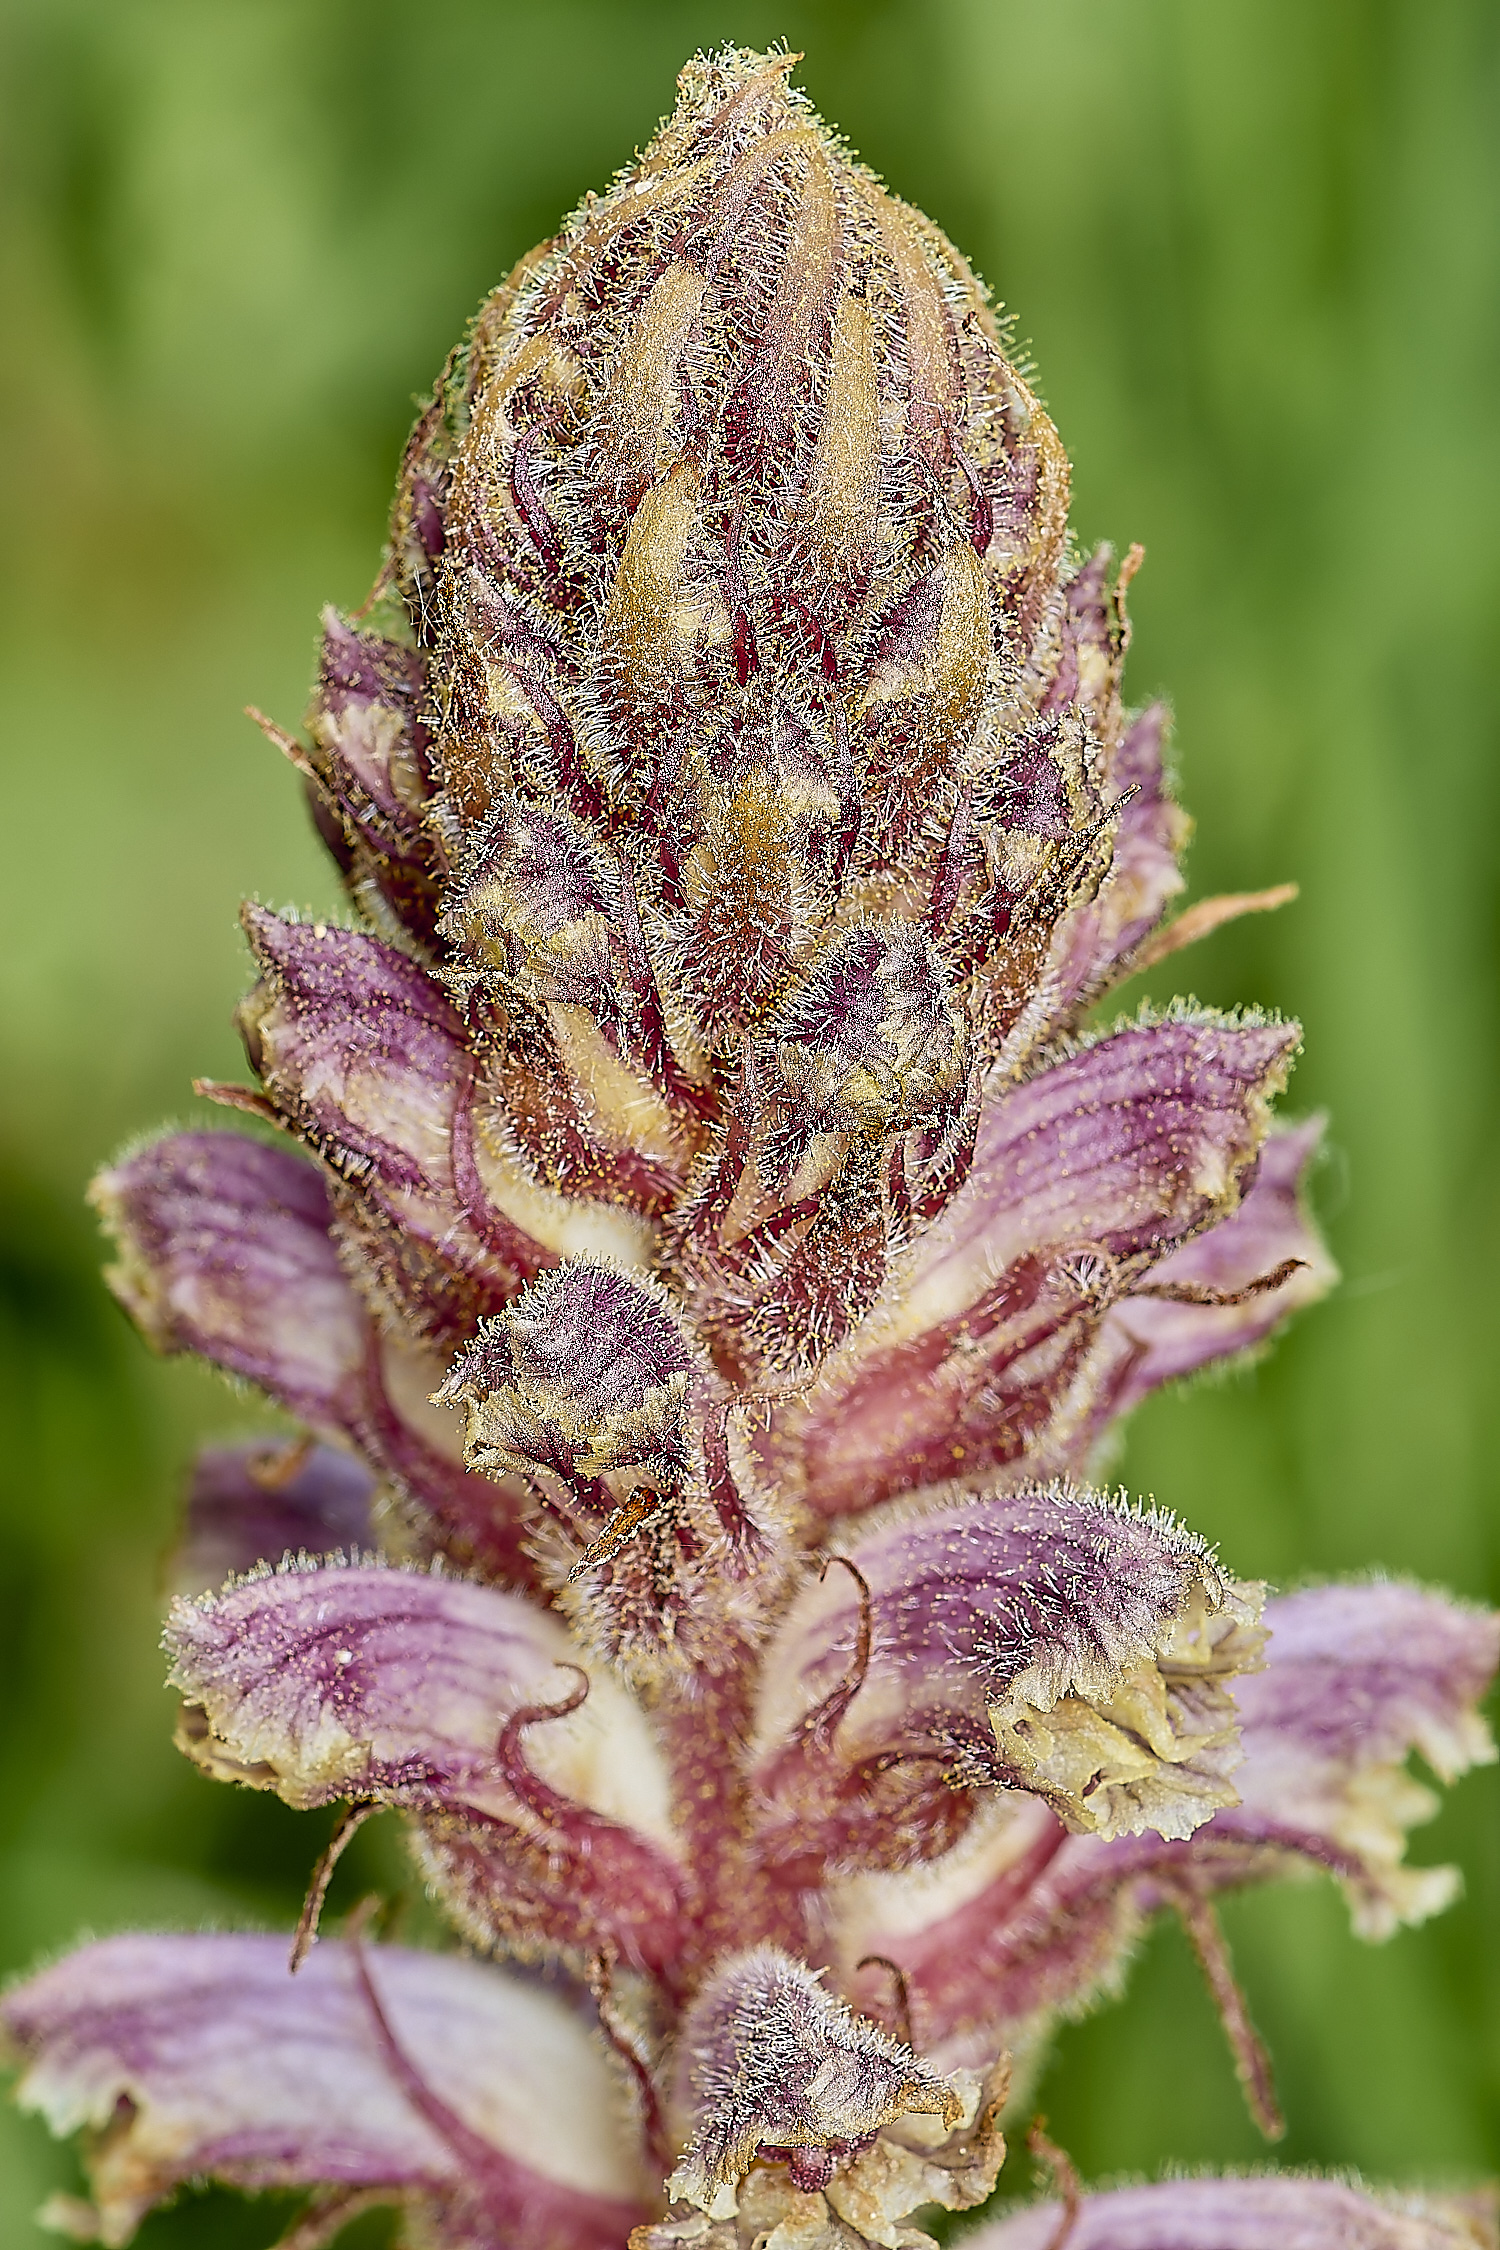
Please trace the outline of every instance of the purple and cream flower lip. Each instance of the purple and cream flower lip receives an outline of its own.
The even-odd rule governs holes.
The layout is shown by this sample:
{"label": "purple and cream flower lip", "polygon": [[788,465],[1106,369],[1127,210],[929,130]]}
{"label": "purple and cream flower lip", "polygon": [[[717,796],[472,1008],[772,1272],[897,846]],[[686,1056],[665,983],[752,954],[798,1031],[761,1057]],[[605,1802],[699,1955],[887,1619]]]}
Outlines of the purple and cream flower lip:
{"label": "purple and cream flower lip", "polygon": [[[451,357],[407,447],[384,567],[357,618],[329,612],[305,737],[279,731],[350,894],[347,927],[244,909],[257,980],[238,1017],[255,1084],[201,1088],[251,1125],[177,1132],[128,1153],[95,1183],[118,1296],[158,1350],[201,1354],[285,1408],[300,1432],[284,1449],[215,1446],[196,1470],[165,1637],[183,1752],[210,1776],[339,1814],[296,1935],[120,1935],[57,1961],[0,2002],[27,2104],[87,2138],[93,2197],[53,2211],[74,2234],[120,2246],[150,2208],[196,2177],[311,2191],[286,2243],[312,2250],[368,2202],[398,2203],[409,2241],[454,2250],[922,2250],[921,2211],[982,2205],[1052,2024],[1106,1987],[1151,1915],[1178,1912],[1207,1972],[1254,2115],[1279,2131],[1272,2077],[1213,1915],[1219,1890],[1302,1870],[1330,1873],[1369,1938],[1440,1909],[1454,1873],[1405,1864],[1406,1830],[1433,1808],[1409,1754],[1447,1781],[1492,1751],[1477,1709],[1500,1654],[1495,1617],[1379,1580],[1273,1595],[1164,1512],[1096,1487],[1119,1419],[1158,1386],[1261,1344],[1335,1278],[1303,1197],[1321,1126],[1275,1118],[1298,1027],[1181,1004],[1095,1029],[1092,1010],[1133,973],[1284,890],[1202,902],[1170,920],[1188,827],[1165,778],[1162,708],[1124,708],[1127,561],[1070,546],[1067,457],[978,281],[944,236],[855,162],[789,82],[793,58],[731,49],[696,58],[646,154],[514,270]],[[981,2228],[981,2250],[1457,2250],[1487,2240],[1479,2208],[1292,2176],[1184,2181],[1084,2197],[1058,2158],[1060,2197]],[[454,1938],[446,1952],[317,1931],[331,1867],[359,1820],[391,1807]]]}

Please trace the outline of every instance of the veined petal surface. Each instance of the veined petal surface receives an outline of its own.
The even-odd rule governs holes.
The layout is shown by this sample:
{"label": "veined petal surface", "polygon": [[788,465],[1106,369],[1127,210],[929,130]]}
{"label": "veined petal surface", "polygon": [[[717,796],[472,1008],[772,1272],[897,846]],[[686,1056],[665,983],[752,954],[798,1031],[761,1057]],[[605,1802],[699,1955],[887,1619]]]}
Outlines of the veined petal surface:
{"label": "veined petal surface", "polygon": [[1259,1589],[1242,1587],[1212,1561],[1202,1543],[1164,1518],[1065,1487],[897,1513],[842,1545],[849,1569],[830,1568],[792,1606],[768,1655],[755,1744],[761,1786],[792,1823],[842,1811],[852,1831],[842,1843],[820,1831],[820,1849],[836,1863],[859,1863],[858,1829],[877,1809],[848,1790],[861,1765],[872,1777],[903,1761],[944,1764],[955,1783],[996,1782],[1042,1794],[1072,1827],[1111,1836],[1147,1827],[1183,1836],[1236,1796],[1229,1778],[1239,1758],[1230,1679],[1259,1660]]}
{"label": "veined petal surface", "polygon": [[291,1555],[318,1555],[370,1548],[376,1539],[372,1507],[377,1482],[367,1465],[348,1453],[308,1441],[278,1445],[262,1441],[204,1448],[193,1467],[182,1538],[171,1565],[174,1592],[191,1596],[219,1588],[226,1579]]}
{"label": "veined petal surface", "polygon": [[173,1134],[148,1145],[98,1176],[91,1195],[119,1251],[107,1279],[153,1345],[162,1352],[196,1351],[261,1388],[319,1429],[344,1427],[365,1353],[366,1324],[362,1307],[339,1264],[329,1232],[333,1211],[319,1169],[301,1158],[234,1132],[199,1132]]}
{"label": "veined petal surface", "polygon": [[1109,1306],[1052,1425],[1039,1437],[1030,1457],[1039,1473],[1085,1475],[1099,1447],[1142,1400],[1164,1384],[1251,1351],[1334,1285],[1338,1272],[1307,1209],[1306,1180],[1318,1156],[1324,1125],[1317,1118],[1295,1126],[1271,1128],[1238,1208],[1159,1260],[1145,1284]]}
{"label": "veined petal surface", "polygon": [[933,2049],[1030,2037],[1051,2012],[1079,2005],[1109,1979],[1150,1913],[1186,1893],[1194,1897],[1301,1869],[1334,1873],[1345,1886],[1361,1934],[1377,1938],[1448,1903],[1455,1886],[1452,1869],[1404,1867],[1405,1829],[1436,1809],[1432,1794],[1404,1773],[1405,1756],[1417,1747],[1445,1780],[1493,1752],[1475,1706],[1496,1669],[1500,1619],[1414,1587],[1378,1584],[1319,1587],[1265,1604],[1266,1666],[1235,1681],[1244,1758],[1233,1774],[1238,1797],[1185,1839],[1069,1835],[1042,1802],[1005,1794],[989,1801],[960,1843],[943,1857],[904,1873],[869,1872],[835,1887],[829,1900],[841,1984],[854,1995],[869,1995],[855,1965],[869,1953],[895,1960],[908,1978],[914,2013]]}
{"label": "veined petal surface", "polygon": [[369,935],[319,923],[299,923],[247,906],[243,918],[263,980],[239,1011],[247,1048],[273,1108],[341,1177],[340,1215],[374,1284],[405,1319],[441,1338],[465,1334],[481,1314],[495,1311],[555,1254],[495,1207],[481,1185],[474,1116],[476,1065],[448,997],[418,962]]}
{"label": "veined petal surface", "polygon": [[603,2250],[620,2242],[644,2204],[638,2156],[621,2126],[611,2074],[585,2023],[552,1993],[483,1964],[396,1948],[323,1944],[293,1978],[282,1938],[252,1934],[113,1937],[74,1953],[4,1997],[0,2018],[25,2067],[18,2093],[60,2133],[88,2128],[99,2240],[123,2245],[146,2209],[200,2174],[248,2187],[315,2185],[381,2189],[426,2200],[439,2218],[483,2215],[492,2227],[550,2250]]}
{"label": "veined petal surface", "polygon": [[1179,863],[1191,824],[1174,801],[1166,782],[1163,753],[1168,714],[1158,702],[1136,716],[1108,759],[1111,792],[1128,798],[1116,829],[1110,872],[1095,898],[1075,907],[1059,928],[1055,945],[1057,1006],[1072,1011],[1104,989],[1138,944],[1159,924],[1171,900],[1185,887]]}
{"label": "veined petal surface", "polygon": [[261,1389],[318,1433],[349,1442],[419,1513],[418,1547],[428,1529],[462,1561],[479,1560],[498,1576],[526,1584],[533,1572],[519,1540],[523,1499],[515,1488],[470,1474],[460,1462],[461,1434],[451,1419],[427,1403],[444,1365],[418,1337],[381,1328],[348,1272],[336,1236],[336,1205],[322,1169],[298,1154],[228,1130],[167,1134],[100,1175],[91,1192],[120,1253],[109,1283],[152,1343],[165,1353],[193,1350]]}
{"label": "veined petal surface", "polygon": [[[1490,2250],[1496,2235],[1479,2199],[1379,2196],[1340,2180],[1287,2175],[1182,2179],[1085,2196],[1067,2239],[1068,2250]],[[1061,2204],[1046,2202],[978,2229],[964,2239],[978,2250],[1051,2250],[1065,2217]]]}
{"label": "veined petal surface", "polygon": [[676,1945],[679,1889],[665,1767],[642,1712],[603,1666],[584,1671],[561,1620],[515,1594],[430,1573],[363,1565],[286,1569],[241,1581],[214,1598],[174,1605],[165,1636],[185,1703],[179,1745],[209,1773],[273,1790],[298,1807],[344,1798],[397,1804],[432,1818],[427,1857],[440,1885],[444,1864],[471,1934],[546,1952],[546,1893],[563,1891],[550,1925],[555,1951],[608,1947],[660,1967]]}
{"label": "veined petal surface", "polygon": [[[124,1301],[163,1350],[197,1350],[290,1408],[308,1437],[204,1462],[182,1567],[191,1585],[252,1565],[171,1616],[183,1748],[207,1770],[313,1807],[350,1800],[317,1866],[289,1971],[274,1940],[114,1940],[50,1971],[10,2003],[38,2101],[99,2128],[100,2225],[114,2238],[186,2173],[395,2193],[441,2250],[606,2250],[638,2218],[637,2250],[929,2250],[913,2215],[984,2201],[1002,2159],[1003,2040],[1025,2047],[1106,1981],[1152,1911],[1183,1912],[1263,2119],[1275,2113],[1210,1911],[1218,1887],[1309,1866],[1342,1878],[1368,1935],[1441,1904],[1449,1876],[1402,1867],[1405,1830],[1431,1802],[1402,1769],[1416,1747],[1445,1775],[1486,1750],[1473,1705],[1495,1657],[1493,1622],[1402,1588],[1290,1596],[1262,1677],[1259,1595],[1168,1519],[1079,1489],[1122,1413],[1157,1385],[1254,1344],[1331,1277],[1299,1193],[1316,1132],[1272,1127],[1297,1029],[1180,1004],[1093,1037],[1084,1015],[1120,979],[1289,888],[1204,901],[1167,927],[1187,831],[1162,758],[1164,712],[1125,710],[1126,592],[1142,556],[1072,548],[1066,455],[978,281],[937,229],[882,188],[789,83],[793,57],[728,47],[693,60],[650,148],[495,290],[447,363],[407,449],[382,573],[353,622],[328,613],[306,744],[265,723],[302,775],[362,929],[245,909],[259,980],[238,1017],[258,1086],[200,1088],[310,1153],[191,1133],[129,1156],[100,1184]],[[399,1806],[419,1870],[465,1939],[541,1966],[535,1984],[360,1944],[308,1949],[331,1866],[366,1807]],[[1224,2243],[1367,2241],[1354,2191],[1211,2183],[1187,2218]],[[1090,2204],[1083,2237],[1176,2241],[1144,2191]],[[678,2210],[642,2197],[626,2141],[591,2124],[616,2085]],[[349,2214],[320,2204],[299,2243]]]}
{"label": "veined petal surface", "polygon": [[1500,1616],[1414,1585],[1377,1581],[1309,1588],[1267,1605],[1271,1658],[1262,1676],[1245,1683],[1241,1707],[1247,1761],[1241,1779],[1242,1803],[1224,1823],[1224,1833],[1322,1856],[1342,1877],[1357,1927],[1368,1938],[1388,1936],[1401,1922],[1421,1920],[1448,1904],[1457,1889],[1457,1870],[1404,1866],[1405,1832],[1437,1811],[1437,1798],[1406,1772],[1406,1759],[1415,1750],[1444,1784],[1497,1752],[1478,1705],[1500,1664]]}
{"label": "veined petal surface", "polygon": [[942,1217],[926,1231],[861,1334],[805,1402],[783,1414],[770,1449],[809,1507],[824,1517],[856,1511],[901,1492],[1008,1468],[1021,1476],[1065,1405],[1108,1312],[1170,1252],[1235,1209],[1243,1177],[1267,1131],[1269,1097],[1282,1085],[1299,1034],[1289,1025],[1236,1026],[1189,1017],[1124,1030],[984,1103],[971,1174]]}

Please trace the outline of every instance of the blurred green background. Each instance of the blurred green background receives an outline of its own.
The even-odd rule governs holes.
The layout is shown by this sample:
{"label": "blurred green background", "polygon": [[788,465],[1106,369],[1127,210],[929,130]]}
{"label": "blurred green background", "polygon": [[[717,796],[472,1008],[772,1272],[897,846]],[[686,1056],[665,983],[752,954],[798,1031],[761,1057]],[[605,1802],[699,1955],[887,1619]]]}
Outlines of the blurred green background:
{"label": "blurred green background", "polygon": [[[249,700],[294,723],[309,683],[318,604],[358,602],[372,575],[403,430],[451,339],[513,258],[648,136],[690,48],[726,37],[805,48],[804,84],[876,167],[952,232],[1014,311],[1075,464],[1079,535],[1145,541],[1130,689],[1174,697],[1197,893],[1298,879],[1301,904],[1218,936],[1177,966],[1205,1000],[1257,999],[1301,1014],[1308,1037],[1289,1107],[1331,1109],[1334,1152],[1319,1193],[1346,1282],[1254,1372],[1152,1404],[1133,1427],[1124,1472],[1277,1582],[1377,1565],[1494,1597],[1497,1306],[1497,384],[1500,368],[1500,12],[1491,0],[799,0],[644,5],[632,0],[4,0],[3,33],[4,677],[4,1370],[0,1969],[122,1924],[288,1921],[322,1827],[199,1779],[173,1753],[155,1643],[161,1557],[194,1440],[253,1426],[260,1409],[193,1366],[152,1362],[105,1297],[80,1192],[122,1138],[191,1113],[190,1074],[237,1072],[229,1011],[246,977],[233,915],[242,893],[319,908],[334,900],[291,775],[239,713]],[[1227,1919],[1292,2121],[1283,2156],[1415,2183],[1500,2171],[1500,1798],[1493,1769],[1462,1784],[1417,1851],[1465,1863],[1468,1895],[1443,1921],[1374,1951],[1355,1944],[1333,1891],[1312,1885],[1242,1900]],[[1041,2100],[1084,2173],[1256,2159],[1217,2026],[1178,1936],[1148,1942],[1123,2003],[1064,2033]],[[73,2160],[8,2113],[0,2127],[0,2237],[30,2250],[33,2209]],[[149,2222],[151,2247],[269,2243],[285,2212],[211,2195]],[[375,1824],[346,1888],[394,1864]]]}

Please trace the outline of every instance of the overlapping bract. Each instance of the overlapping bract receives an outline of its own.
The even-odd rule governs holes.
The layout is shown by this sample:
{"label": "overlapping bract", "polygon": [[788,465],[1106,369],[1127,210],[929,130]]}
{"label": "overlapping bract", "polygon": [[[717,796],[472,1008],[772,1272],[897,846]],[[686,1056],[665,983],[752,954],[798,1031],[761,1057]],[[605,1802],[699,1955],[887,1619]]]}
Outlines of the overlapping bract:
{"label": "overlapping bract", "polygon": [[[240,1016],[257,1087],[207,1090],[286,1136],[182,1132],[128,1155],[98,1183],[119,1295],[160,1349],[199,1351],[288,1409],[306,1436],[204,1456],[167,1629],[183,1749],[206,1771],[306,1806],[398,1807],[420,1870],[481,1960],[328,1940],[293,1974],[267,1938],[117,1938],[56,1965],[5,2003],[31,2103],[96,2135],[94,2229],[109,2243],[188,2177],[321,2187],[302,2244],[368,2194],[403,2201],[419,2240],[602,2250],[639,2225],[641,2250],[920,2245],[912,2212],[982,2202],[1002,2163],[1003,2064],[1113,1978],[1145,1916],[1295,1866],[1332,1871],[1370,1936],[1443,1904],[1450,1876],[1403,1866],[1405,1829],[1429,1804],[1404,1767],[1414,1748],[1446,1779],[1489,1749],[1474,1707],[1496,1663],[1496,1621],[1415,1589],[1374,1583],[1263,1600],[1174,1521],[1088,1486],[1112,1424],[1155,1386],[1258,1343],[1332,1276],[1301,1199],[1319,1128],[1273,1125],[1296,1027],[1182,1007],[1092,1035],[1085,1012],[1137,964],[1261,899],[1210,902],[1164,927],[1187,827],[1163,776],[1163,713],[1122,708],[1126,567],[1068,549],[1066,456],[970,272],[940,234],[855,164],[788,83],[788,59],[728,51],[688,66],[678,108],[641,160],[526,261],[483,309],[412,437],[370,622],[329,617],[307,744],[287,740],[362,921],[350,929],[245,911],[259,979]],[[1341,2186],[1204,2182],[1087,2203],[1077,2243],[1268,2241],[1290,2210],[1310,2235],[1418,2250],[1464,2240],[1462,2213],[1393,2216]],[[995,2250],[1053,2223],[1032,2214],[995,2230]]]}

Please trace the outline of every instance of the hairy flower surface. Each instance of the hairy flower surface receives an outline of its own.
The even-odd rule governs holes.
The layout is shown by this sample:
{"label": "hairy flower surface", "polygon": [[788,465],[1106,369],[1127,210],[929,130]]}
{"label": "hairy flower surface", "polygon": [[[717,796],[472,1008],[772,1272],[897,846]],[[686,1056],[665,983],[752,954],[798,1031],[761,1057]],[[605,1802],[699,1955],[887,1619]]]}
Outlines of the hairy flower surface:
{"label": "hairy flower surface", "polygon": [[[1273,1123],[1297,1028],[1185,1006],[1094,1031],[1087,1012],[1129,973],[1273,894],[1206,902],[1167,924],[1187,828],[1163,775],[1163,712],[1122,707],[1126,566],[1070,548],[1066,455],[973,274],[939,232],[857,165],[788,82],[791,57],[726,50],[687,66],[677,108],[639,161],[518,266],[449,362],[407,449],[386,566],[359,619],[329,614],[306,741],[282,736],[350,889],[349,927],[244,912],[258,979],[239,1016],[256,1086],[205,1089],[282,1136],[195,1129],[130,1152],[96,1183],[119,1296],[160,1350],[199,1352],[285,1407],[303,1433],[285,1447],[214,1447],[197,1467],[166,1634],[183,1751],[208,1774],[340,1816],[293,1947],[263,1935],[116,1936],[49,1967],[2,2004],[28,2103],[90,2136],[94,2200],[57,2216],[110,2244],[192,2177],[317,2190],[290,2240],[307,2250],[367,2199],[399,2201],[414,2243],[638,2250],[912,2250],[921,2209],[975,2207],[996,2184],[1009,2065],[1111,1981],[1150,1914],[1180,1912],[1205,1965],[1253,2105],[1274,2126],[1269,2078],[1212,1917],[1218,1889],[1301,1868],[1337,1876],[1367,1936],[1436,1910],[1453,1877],[1404,1865],[1405,1830],[1431,1808],[1407,1754],[1449,1779],[1490,1749],[1475,1708],[1497,1661],[1496,1620],[1415,1588],[1368,1582],[1269,1600],[1167,1515],[1095,1488],[1118,1418],[1159,1385],[1258,1344],[1333,1277],[1301,1198],[1320,1128]],[[1481,2238],[1465,2207],[1380,2205],[1340,2182],[1190,2181],[1069,2204],[1073,2246],[1439,2250]],[[323,1890],[356,1819],[389,1805],[466,1951],[314,1937]],[[992,2250],[1053,2243],[1059,2213],[1044,2206],[988,2230]]]}

